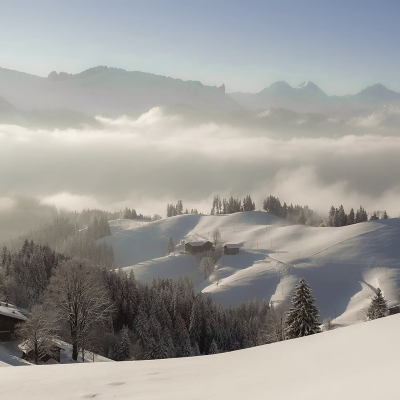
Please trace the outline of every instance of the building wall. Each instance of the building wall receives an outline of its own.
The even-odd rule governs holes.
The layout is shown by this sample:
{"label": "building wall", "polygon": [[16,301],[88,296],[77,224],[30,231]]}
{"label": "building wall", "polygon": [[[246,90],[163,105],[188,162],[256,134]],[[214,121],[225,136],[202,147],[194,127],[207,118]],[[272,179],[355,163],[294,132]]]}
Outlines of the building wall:
{"label": "building wall", "polygon": [[224,254],[227,255],[234,255],[238,253],[239,253],[239,248],[224,248]]}
{"label": "building wall", "polygon": [[6,316],[2,315],[0,315],[0,316],[0,340],[7,341],[12,340],[14,336],[15,330],[15,325],[22,321]]}

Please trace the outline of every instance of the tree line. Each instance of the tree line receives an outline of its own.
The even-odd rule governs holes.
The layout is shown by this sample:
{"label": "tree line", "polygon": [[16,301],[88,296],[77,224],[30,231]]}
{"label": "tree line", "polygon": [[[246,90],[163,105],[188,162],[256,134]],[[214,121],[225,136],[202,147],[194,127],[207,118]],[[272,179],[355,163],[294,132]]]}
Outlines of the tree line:
{"label": "tree line", "polygon": [[214,195],[211,211],[211,215],[220,214],[229,214],[246,211],[251,211],[255,210],[255,204],[252,200],[250,195],[247,195],[243,200],[243,201],[237,198],[236,199],[232,196],[228,199],[222,198],[218,195]]}
{"label": "tree line", "polygon": [[317,225],[321,220],[308,206],[292,205],[294,204],[287,205],[286,201],[282,204],[278,197],[270,195],[263,202],[263,209],[267,212],[278,217],[286,219],[291,222],[300,224],[313,225]]}
{"label": "tree line", "polygon": [[186,208],[184,212],[183,209],[183,204],[182,200],[178,200],[177,204],[167,204],[167,217],[169,217],[186,214],[199,214],[198,210],[195,208],[190,211]]}
{"label": "tree line", "polygon": [[[353,207],[347,215],[342,204],[340,207],[336,208],[332,205],[329,212],[328,225],[334,227],[338,227],[350,225],[363,222],[368,221],[368,214],[366,210],[362,206],[354,212]],[[375,211],[371,213],[370,220],[385,219],[389,219],[388,215],[386,211]]]}

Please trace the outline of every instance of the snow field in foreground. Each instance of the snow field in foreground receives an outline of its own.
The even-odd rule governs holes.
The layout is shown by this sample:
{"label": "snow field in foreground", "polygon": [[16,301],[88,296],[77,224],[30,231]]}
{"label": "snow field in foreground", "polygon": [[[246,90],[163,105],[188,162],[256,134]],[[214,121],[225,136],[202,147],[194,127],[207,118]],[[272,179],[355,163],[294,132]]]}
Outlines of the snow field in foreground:
{"label": "snow field in foreground", "polygon": [[165,400],[214,399],[242,400],[246,398],[254,400],[263,399],[286,400],[290,399],[303,400],[352,400],[356,399],[373,400],[380,398],[395,400],[399,399],[398,379],[398,363],[396,355],[400,352],[400,342],[398,338],[400,314],[365,323],[298,339],[216,355],[151,361],[44,366],[32,368],[2,368],[2,398],[13,400],[80,399],[84,398]]}

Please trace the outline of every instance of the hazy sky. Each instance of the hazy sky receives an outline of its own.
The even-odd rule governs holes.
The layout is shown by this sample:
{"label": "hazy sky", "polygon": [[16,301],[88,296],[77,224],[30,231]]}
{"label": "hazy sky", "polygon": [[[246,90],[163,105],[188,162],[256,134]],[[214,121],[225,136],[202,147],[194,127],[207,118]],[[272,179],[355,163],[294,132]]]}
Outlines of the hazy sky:
{"label": "hazy sky", "polygon": [[256,92],[278,80],[285,80],[294,87],[305,80],[312,80],[329,94],[356,93],[368,85],[379,82],[396,91],[400,91],[400,76],[399,72],[400,4],[398,0],[373,1],[365,0],[306,1],[230,0],[139,0],[0,0],[0,66],[44,76],[53,70],[75,73],[96,65],[105,65],[200,81],[210,85],[226,84],[228,92],[237,91]]}

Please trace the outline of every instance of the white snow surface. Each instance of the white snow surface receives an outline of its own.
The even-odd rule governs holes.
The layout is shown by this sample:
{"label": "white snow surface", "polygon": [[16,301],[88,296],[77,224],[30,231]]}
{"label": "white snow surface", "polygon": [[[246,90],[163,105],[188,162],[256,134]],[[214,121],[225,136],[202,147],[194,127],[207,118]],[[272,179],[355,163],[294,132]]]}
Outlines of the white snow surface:
{"label": "white snow surface", "polygon": [[298,339],[216,355],[162,360],[66,365],[53,365],[30,368],[3,368],[1,372],[1,398],[13,400],[80,399],[85,398],[108,399],[182,400],[203,399],[256,400],[260,399],[289,400],[352,400],[356,399],[371,400],[381,399],[394,400],[399,399],[397,355],[400,351],[400,343],[398,337],[400,314],[377,320]]}
{"label": "white snow surface", "polygon": [[[397,292],[400,280],[400,247],[397,240],[400,235],[400,219],[376,220],[343,227],[311,227],[293,224],[265,212],[254,211],[225,215],[182,215],[135,226],[135,221],[120,220],[110,221],[112,236],[102,239],[114,247],[116,265],[128,271],[133,270],[138,280],[149,284],[154,277],[169,278],[186,275],[193,279],[196,289],[210,294],[215,301],[227,306],[236,306],[241,302],[256,298],[275,302],[288,301],[296,283],[303,277],[310,283],[322,319],[331,317],[335,326],[351,325],[361,321],[361,311],[370,301],[376,289],[380,287],[390,307],[399,302]],[[223,244],[238,243],[241,251],[236,255],[224,255],[216,265],[216,271],[222,279],[217,286],[216,272],[206,280],[199,271],[199,259],[189,254],[183,254],[185,242],[211,239],[214,228],[220,229]],[[169,235],[173,238],[178,251],[166,256]]]}

